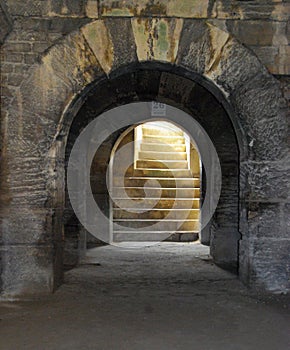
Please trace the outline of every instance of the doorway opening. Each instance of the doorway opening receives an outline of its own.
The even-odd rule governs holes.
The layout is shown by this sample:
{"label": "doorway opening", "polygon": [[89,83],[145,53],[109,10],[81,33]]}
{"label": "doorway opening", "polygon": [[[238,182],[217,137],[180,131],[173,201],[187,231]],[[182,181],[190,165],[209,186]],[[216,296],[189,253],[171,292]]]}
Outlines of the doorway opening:
{"label": "doorway opening", "polygon": [[[111,243],[130,242],[158,242],[162,241],[187,242],[193,242],[199,240],[200,224],[200,195],[201,163],[197,147],[185,131],[173,123],[162,120],[156,120],[143,123],[137,126],[127,129],[119,138],[113,148],[110,171],[110,188],[111,198],[110,202],[111,236]],[[128,163],[129,167],[124,167],[124,161]]]}
{"label": "doorway opening", "polygon": [[[95,203],[107,219],[112,219],[111,199],[107,178],[112,157],[115,165],[118,140],[123,140],[120,144],[120,149],[127,141],[121,136],[125,133],[131,132],[131,142],[134,138],[135,128],[147,122],[169,121],[181,129],[187,131],[190,136],[196,142],[203,164],[206,158],[207,154],[202,151],[208,144],[207,139],[199,136],[201,129],[205,132],[215,148],[220,161],[222,180],[221,194],[215,211],[209,222],[205,225],[207,213],[203,204],[200,214],[199,241],[210,248],[210,253],[215,263],[224,268],[236,272],[238,265],[238,243],[240,239],[240,234],[238,229],[239,217],[239,174],[238,169],[239,153],[236,135],[229,116],[226,111],[210,92],[199,84],[185,78],[179,78],[188,88],[191,92],[188,100],[178,103],[178,97],[169,95],[175,89],[169,89],[171,85],[152,91],[146,86],[146,91],[138,90],[138,101],[130,94],[120,95],[120,86],[132,88],[146,83],[149,79],[151,88],[153,82],[159,86],[165,78],[173,82],[179,81],[176,74],[166,73],[157,73],[153,70],[138,71],[132,74],[126,74],[110,81],[109,89],[107,81],[94,87],[82,107],[76,114],[70,129],[66,150],[66,157],[67,163],[73,146],[80,133],[93,121],[104,122],[103,129],[97,128],[95,133],[97,137],[102,136],[103,140],[90,166],[90,185]],[[69,267],[76,266],[85,254],[85,250],[103,245],[103,240],[98,238],[85,229],[79,221],[74,212],[66,188],[64,264]],[[207,173],[211,174],[211,169],[199,172],[200,203],[205,203],[206,195],[215,189],[208,180]],[[94,218],[95,209],[92,214],[95,225],[108,243],[107,237],[110,232],[112,241],[112,220],[107,220],[100,226],[100,220]],[[155,114],[155,104],[162,104],[166,106],[166,114]],[[134,169],[135,162],[134,144],[133,143],[130,159]],[[137,211],[138,200],[133,200],[125,190],[124,192],[134,204],[133,208]],[[134,79],[135,85],[120,84],[120,81]],[[144,180],[144,195],[150,191],[149,183]],[[164,239],[174,239],[174,234],[164,237]],[[123,181],[118,187],[128,187]],[[104,93],[114,96],[109,100]],[[171,172],[172,182],[177,182]],[[124,222],[118,226],[127,228]],[[143,224],[135,222],[136,227]],[[184,239],[185,235],[176,238]],[[128,175],[131,168],[127,167]],[[118,219],[122,213],[119,211]]]}

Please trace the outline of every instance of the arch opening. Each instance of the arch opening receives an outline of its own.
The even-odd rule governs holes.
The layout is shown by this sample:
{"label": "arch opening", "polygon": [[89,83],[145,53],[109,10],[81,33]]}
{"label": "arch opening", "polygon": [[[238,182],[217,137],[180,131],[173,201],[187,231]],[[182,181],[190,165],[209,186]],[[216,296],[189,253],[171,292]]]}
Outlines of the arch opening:
{"label": "arch opening", "polygon": [[[74,112],[75,117],[71,126],[67,144],[66,156],[67,160],[76,138],[89,122],[114,107],[137,101],[155,101],[173,106],[187,113],[205,129],[216,149],[221,162],[222,174],[222,189],[220,202],[211,221],[202,231],[201,240],[203,244],[210,246],[212,256],[217,264],[232,271],[237,272],[238,266],[238,243],[240,239],[239,226],[239,173],[238,169],[240,154],[236,135],[230,119],[222,104],[207,90],[194,81],[166,71],[147,70],[141,69],[101,82],[82,99],[84,102],[77,112]],[[94,196],[104,212],[109,213],[110,205],[108,192],[103,190],[106,186],[106,170],[110,161],[111,152],[114,145],[120,136],[127,128],[122,128],[114,133],[109,137],[96,155],[98,159],[93,186],[98,189]],[[67,195],[66,214],[72,220],[65,223],[66,246],[65,251],[65,263],[71,259],[71,266],[75,264],[79,258],[80,252],[87,247],[94,247],[100,243],[81,229],[71,210]],[[201,196],[205,196],[205,185],[201,189]],[[206,178],[203,173],[202,183],[206,183]],[[184,97],[184,86],[188,92]],[[76,232],[74,238],[72,232]],[[176,86],[174,90],[172,84]]]}
{"label": "arch opening", "polygon": [[[148,121],[128,129],[122,134],[113,147],[110,164],[109,182],[110,202],[110,219],[112,223],[110,230],[112,243],[121,242],[158,242],[163,241],[192,242],[198,240],[200,228],[200,178],[201,166],[199,154],[196,146],[190,136],[181,128],[169,121],[162,119],[152,121]],[[126,155],[131,151],[128,167],[120,166],[124,161],[124,156],[118,156],[118,152],[122,152],[124,146]],[[158,104],[159,109],[165,109],[166,105]],[[116,223],[122,227],[115,228],[113,223]],[[157,227],[156,223],[163,223]]]}

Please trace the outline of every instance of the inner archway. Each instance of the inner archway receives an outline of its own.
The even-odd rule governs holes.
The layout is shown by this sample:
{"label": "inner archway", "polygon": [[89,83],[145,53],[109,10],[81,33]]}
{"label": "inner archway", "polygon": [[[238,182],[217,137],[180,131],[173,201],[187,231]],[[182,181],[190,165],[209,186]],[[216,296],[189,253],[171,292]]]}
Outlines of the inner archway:
{"label": "inner archway", "polygon": [[[211,221],[202,231],[201,240],[203,244],[210,246],[212,256],[218,265],[236,272],[238,267],[238,246],[240,238],[239,229],[239,181],[238,177],[239,149],[237,138],[230,118],[220,102],[206,89],[192,80],[170,72],[152,69],[137,69],[133,68],[132,72],[119,75],[114,78],[100,82],[86,95],[85,102],[75,115],[70,131],[67,146],[67,161],[71,149],[77,137],[90,121],[119,105],[124,105],[131,102],[151,100],[166,104],[186,113],[191,116],[192,120],[198,122],[206,132],[212,141],[219,157],[222,171],[222,186],[220,200],[216,211]],[[110,215],[110,203],[108,190],[106,190],[106,175],[113,147],[121,135],[128,128],[122,128],[111,134],[96,154],[96,168],[94,172],[93,186],[96,190],[94,196],[106,215]],[[67,197],[66,219],[65,234],[66,239],[65,262],[74,256],[72,264],[76,264],[81,250],[87,246],[92,247],[99,243],[81,228],[71,208]],[[178,83],[183,88],[171,88]],[[187,91],[186,97],[183,92],[186,85]],[[200,195],[204,195],[205,188],[203,188]],[[202,182],[205,183],[205,177]]]}
{"label": "inner archway", "polygon": [[[201,164],[199,154],[196,146],[187,133],[174,123],[162,120],[148,121],[127,130],[122,134],[114,146],[112,153],[109,182],[111,198],[110,203],[111,237],[112,243],[121,242],[159,242],[165,240],[181,242],[192,242],[198,240],[200,228],[200,186]],[[166,115],[166,105],[153,103],[155,108]],[[128,167],[124,166],[124,157],[117,152],[125,152],[127,157],[130,152]]]}

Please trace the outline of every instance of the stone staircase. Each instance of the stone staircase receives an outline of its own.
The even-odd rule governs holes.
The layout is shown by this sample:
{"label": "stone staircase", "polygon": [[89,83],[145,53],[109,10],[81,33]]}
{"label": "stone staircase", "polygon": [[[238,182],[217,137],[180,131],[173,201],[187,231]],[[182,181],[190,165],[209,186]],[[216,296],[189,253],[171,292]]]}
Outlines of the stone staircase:
{"label": "stone staircase", "polygon": [[[199,223],[200,181],[199,177],[193,177],[190,169],[189,158],[190,146],[182,130],[166,122],[150,122],[137,127],[135,131],[135,157],[134,164],[127,170],[125,178],[121,179],[116,177],[113,182],[113,215],[112,236],[114,242],[151,241],[161,241],[165,239],[175,241],[193,241],[198,239]],[[124,190],[130,199],[121,197]],[[114,199],[118,200],[118,205],[114,204]]]}

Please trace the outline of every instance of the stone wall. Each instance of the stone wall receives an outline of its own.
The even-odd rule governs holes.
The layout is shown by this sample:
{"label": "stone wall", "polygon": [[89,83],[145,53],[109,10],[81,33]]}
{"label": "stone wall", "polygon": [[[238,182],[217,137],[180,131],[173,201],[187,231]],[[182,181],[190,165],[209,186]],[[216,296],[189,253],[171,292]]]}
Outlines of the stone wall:
{"label": "stone wall", "polygon": [[[166,83],[172,86],[171,97],[157,93],[159,99],[185,107],[183,99],[187,97],[194,98],[186,88],[174,90],[175,81],[167,81],[166,72],[173,71],[176,76],[186,77],[191,82],[198,82],[213,95],[228,113],[235,131],[240,157],[239,171],[240,177],[240,210],[234,212],[241,217],[236,223],[242,236],[240,244],[240,276],[248,285],[272,292],[289,291],[287,250],[289,246],[289,153],[286,113],[289,119],[289,85],[290,64],[289,55],[289,1],[203,1],[187,0],[132,1],[85,0],[81,1],[41,0],[1,0],[0,6],[1,80],[1,149],[0,200],[2,275],[2,288],[5,295],[23,295],[49,292],[60,282],[63,239],[64,180],[65,148],[70,127],[92,86],[108,79],[108,84],[102,95],[108,106],[138,99],[138,93],[144,99],[152,98]],[[154,64],[155,75],[164,82],[159,87],[144,75],[141,85],[123,95],[119,85],[112,96],[110,81],[136,69],[142,71],[142,65],[148,61]],[[94,117],[103,111],[103,107],[95,109]],[[224,217],[217,212],[217,218],[224,222]],[[211,251],[219,253],[213,243]]]}
{"label": "stone wall", "polygon": [[[240,1],[216,0],[205,0],[201,1],[187,0],[180,1],[176,0],[159,0],[155,1],[143,0],[118,1],[108,0],[79,0],[75,1],[57,0],[32,0],[24,2],[20,0],[6,0],[6,7],[14,21],[13,33],[8,39],[8,43],[11,42],[10,50],[14,53],[19,53],[19,56],[10,57],[8,62],[30,64],[43,52],[62,36],[69,33],[90,21],[102,18],[106,20],[110,18],[134,18],[138,17],[147,18],[166,18],[171,17],[210,20],[210,22],[222,29],[227,30],[241,42],[254,51],[261,61],[269,70],[272,74],[283,75],[290,75],[290,65],[289,61],[290,49],[290,3],[282,0]],[[4,28],[8,25],[4,24]]]}

